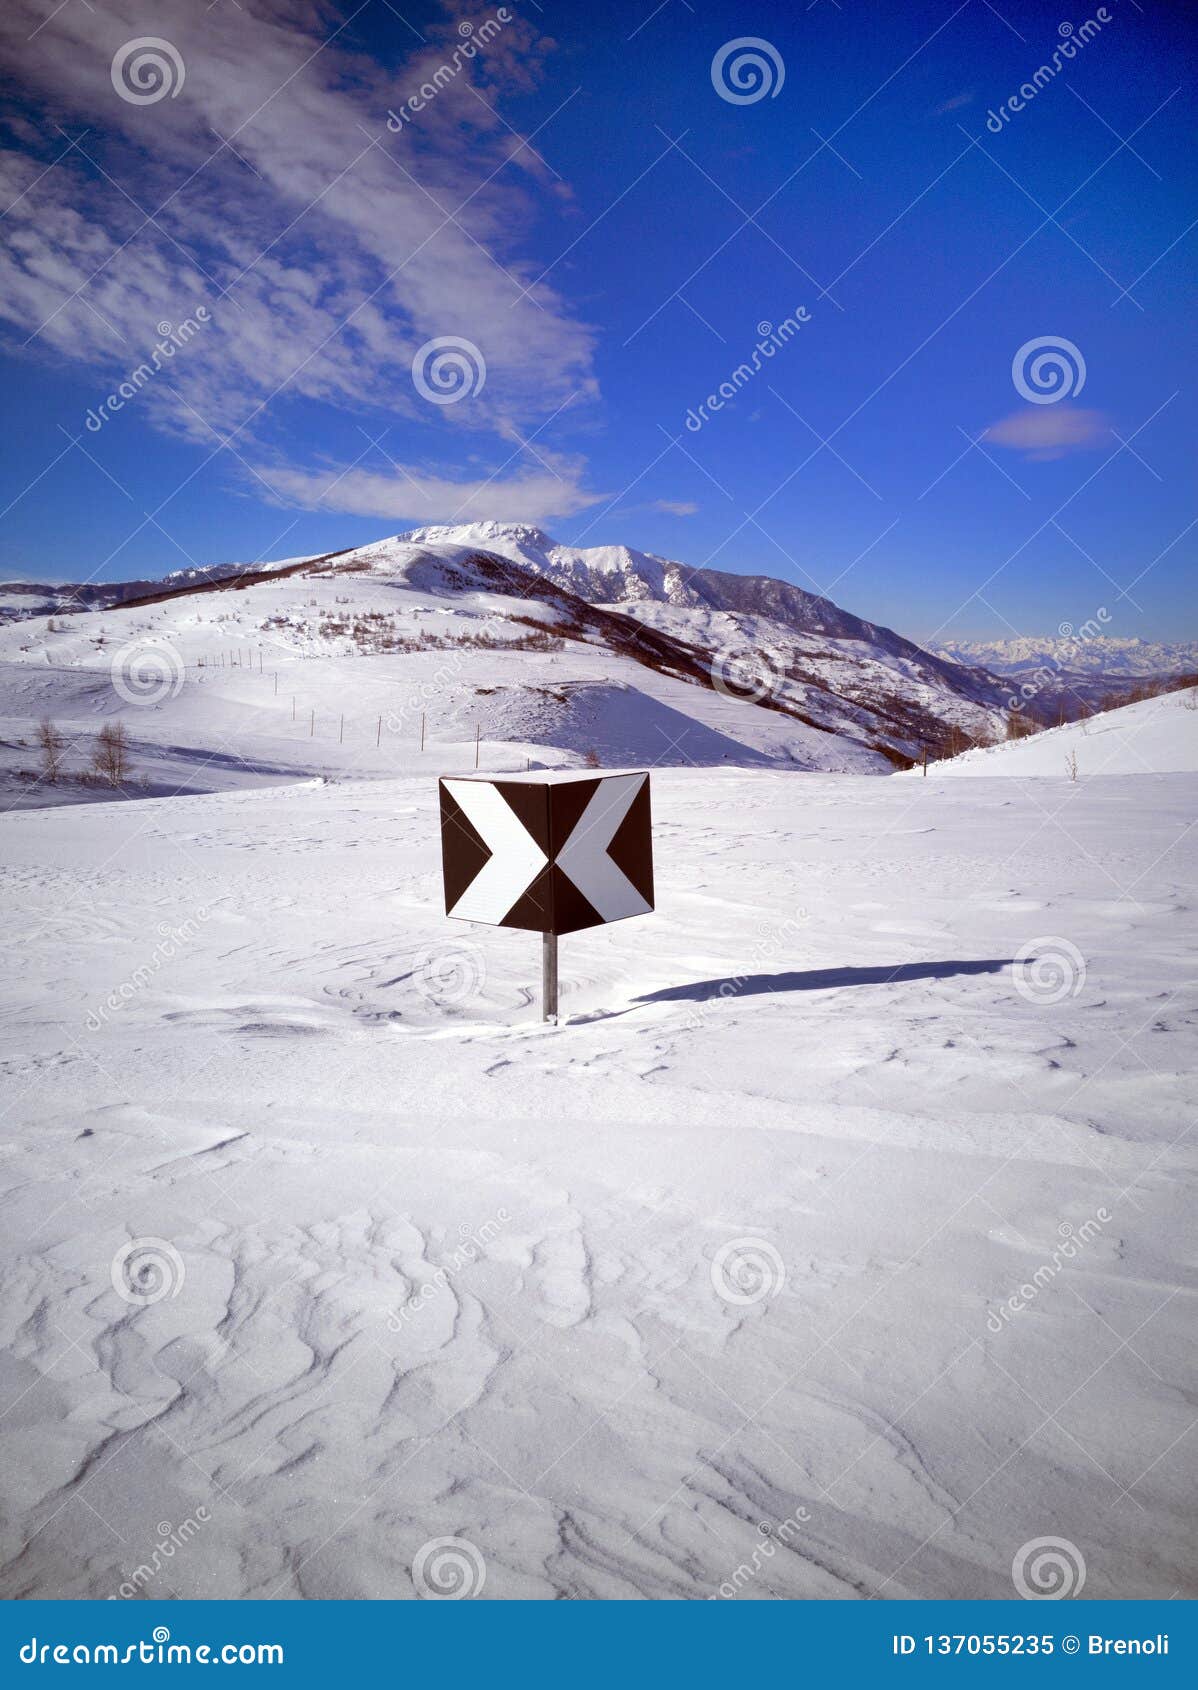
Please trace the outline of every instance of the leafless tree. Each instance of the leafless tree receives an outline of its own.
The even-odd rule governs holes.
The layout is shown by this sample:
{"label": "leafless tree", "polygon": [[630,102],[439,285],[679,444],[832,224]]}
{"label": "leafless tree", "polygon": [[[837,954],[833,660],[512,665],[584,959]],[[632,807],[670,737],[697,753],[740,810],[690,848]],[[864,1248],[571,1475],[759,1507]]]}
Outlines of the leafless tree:
{"label": "leafless tree", "polygon": [[92,759],[93,769],[98,776],[113,786],[120,786],[129,774],[128,747],[128,737],[123,723],[118,719],[104,725],[98,733]]}
{"label": "leafless tree", "polygon": [[38,723],[36,741],[41,754],[42,764],[42,778],[49,784],[56,784],[61,774],[66,741],[65,737],[49,717],[44,717]]}
{"label": "leafless tree", "polygon": [[1066,769],[1070,781],[1076,782],[1078,778],[1078,771],[1077,754],[1075,750],[1071,750],[1066,756]]}

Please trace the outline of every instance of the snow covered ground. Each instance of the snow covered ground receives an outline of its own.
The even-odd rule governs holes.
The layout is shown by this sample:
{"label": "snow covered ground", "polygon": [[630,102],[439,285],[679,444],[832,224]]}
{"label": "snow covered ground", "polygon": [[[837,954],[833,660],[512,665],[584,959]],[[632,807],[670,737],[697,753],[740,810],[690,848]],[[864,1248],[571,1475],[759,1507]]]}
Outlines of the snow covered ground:
{"label": "snow covered ground", "polygon": [[563,1025],[536,1019],[536,936],[447,923],[441,911],[433,762],[427,773],[236,789],[205,795],[10,812],[0,818],[5,922],[19,960],[1,986],[4,1105],[0,1421],[7,1504],[0,1533],[3,1596],[412,1597],[432,1539],[461,1538],[464,1572],[484,1597],[1010,1597],[1013,1558],[1036,1538],[1064,1538],[1085,1564],[1087,1597],[1198,1596],[1194,1535],[1193,967],[1194,775],[1083,772],[1079,782],[812,775],[771,768],[663,768],[653,774],[659,912],[562,941]]}
{"label": "snow covered ground", "polygon": [[[934,776],[1014,776],[1088,779],[1097,775],[1198,772],[1198,689],[1189,688],[1114,709],[1021,739],[971,750],[935,765]],[[924,778],[916,771],[907,771],[905,778]]]}

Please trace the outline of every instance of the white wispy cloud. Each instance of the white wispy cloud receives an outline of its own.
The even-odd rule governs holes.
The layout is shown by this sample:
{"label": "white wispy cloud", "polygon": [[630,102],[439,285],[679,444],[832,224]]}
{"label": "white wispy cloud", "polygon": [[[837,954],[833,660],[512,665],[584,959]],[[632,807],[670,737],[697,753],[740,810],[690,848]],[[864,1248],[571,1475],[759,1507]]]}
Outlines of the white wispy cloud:
{"label": "white wispy cloud", "polygon": [[[57,355],[96,367],[101,385],[146,358],[164,323],[177,324],[203,303],[211,321],[136,400],[156,422],[210,446],[226,436],[241,458],[274,462],[272,486],[310,488],[322,478],[302,445],[312,434],[311,402],[420,422],[446,466],[425,483],[450,497],[471,435],[520,440],[561,410],[595,396],[591,332],[520,250],[540,194],[561,188],[544,158],[501,115],[505,99],[535,83],[547,48],[533,25],[513,14],[469,60],[462,59],[463,22],[478,31],[500,8],[453,5],[451,18],[393,74],[342,45],[348,13],[311,0],[254,0],[210,9],[187,0],[112,0],[103,9],[52,0],[7,0],[0,26],[8,66],[35,100],[35,117],[0,155],[0,317],[32,356]],[[484,356],[488,376],[480,391],[452,406],[434,407],[414,389],[410,365],[419,346],[440,335],[469,339]],[[169,40],[186,70],[178,95],[140,106],[119,97],[109,71],[118,48],[139,36]],[[490,485],[494,500],[553,480],[560,492],[548,515],[582,507],[585,463],[572,457],[548,474],[534,455],[522,454]],[[447,516],[450,508],[396,507],[392,493],[405,480],[351,470],[344,476],[362,514]],[[437,92],[396,134],[387,115],[434,78]]]}
{"label": "white wispy cloud", "polygon": [[1052,406],[1029,407],[1010,414],[989,426],[983,436],[985,440],[1015,450],[1034,460],[1048,460],[1076,451],[1096,448],[1111,441],[1112,433],[1108,418],[1100,411],[1059,404]]}
{"label": "white wispy cloud", "polygon": [[487,518],[505,522],[524,522],[535,525],[551,518],[572,515],[594,504],[607,495],[585,491],[578,485],[583,466],[579,460],[541,453],[542,463],[463,480],[447,477],[424,467],[393,463],[385,470],[356,466],[347,469],[301,470],[286,466],[257,466],[257,473],[283,502],[365,516],[379,516],[400,520],[469,522]]}

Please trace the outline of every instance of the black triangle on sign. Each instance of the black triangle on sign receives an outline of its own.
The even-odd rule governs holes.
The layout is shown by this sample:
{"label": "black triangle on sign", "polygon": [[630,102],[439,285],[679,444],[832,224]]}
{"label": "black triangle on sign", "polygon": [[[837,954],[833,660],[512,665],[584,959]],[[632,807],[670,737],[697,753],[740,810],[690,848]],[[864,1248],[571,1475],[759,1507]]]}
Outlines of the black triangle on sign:
{"label": "black triangle on sign", "polygon": [[442,782],[440,788],[443,870],[446,910],[448,914],[493,855],[472,823]]}
{"label": "black triangle on sign", "polygon": [[569,838],[591,798],[600,785],[598,778],[566,782],[552,789],[551,812],[552,852],[545,848],[553,861]]}
{"label": "black triangle on sign", "polygon": [[551,870],[552,884],[553,931],[560,935],[603,924],[603,917],[599,914],[570,877],[555,864]]}
{"label": "black triangle on sign", "polygon": [[549,821],[549,796],[547,786],[529,783],[496,781],[494,786],[523,824],[528,832],[547,858],[551,857]]}
{"label": "black triangle on sign", "polygon": [[608,854],[651,908],[654,904],[654,888],[652,854],[649,780],[646,776],[608,848]]}
{"label": "black triangle on sign", "polygon": [[499,923],[504,926],[540,932],[557,931],[553,901],[553,885],[551,876],[555,875],[564,880],[560,872],[546,867],[534,879]]}

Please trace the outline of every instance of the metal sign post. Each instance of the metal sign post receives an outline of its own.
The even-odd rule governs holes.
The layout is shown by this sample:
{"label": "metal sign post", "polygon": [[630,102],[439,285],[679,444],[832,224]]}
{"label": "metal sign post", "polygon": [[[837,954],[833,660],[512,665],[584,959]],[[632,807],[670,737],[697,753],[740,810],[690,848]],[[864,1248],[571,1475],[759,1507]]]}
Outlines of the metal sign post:
{"label": "metal sign post", "polygon": [[556,934],[545,932],[542,936],[542,993],[543,1021],[556,1023],[558,1016],[558,942]]}
{"label": "metal sign post", "polygon": [[541,932],[543,1019],[556,1022],[558,1015],[558,936],[653,911],[654,903],[649,773],[645,772],[532,771],[514,774],[443,777],[440,782],[442,852],[446,914],[452,918]]}

